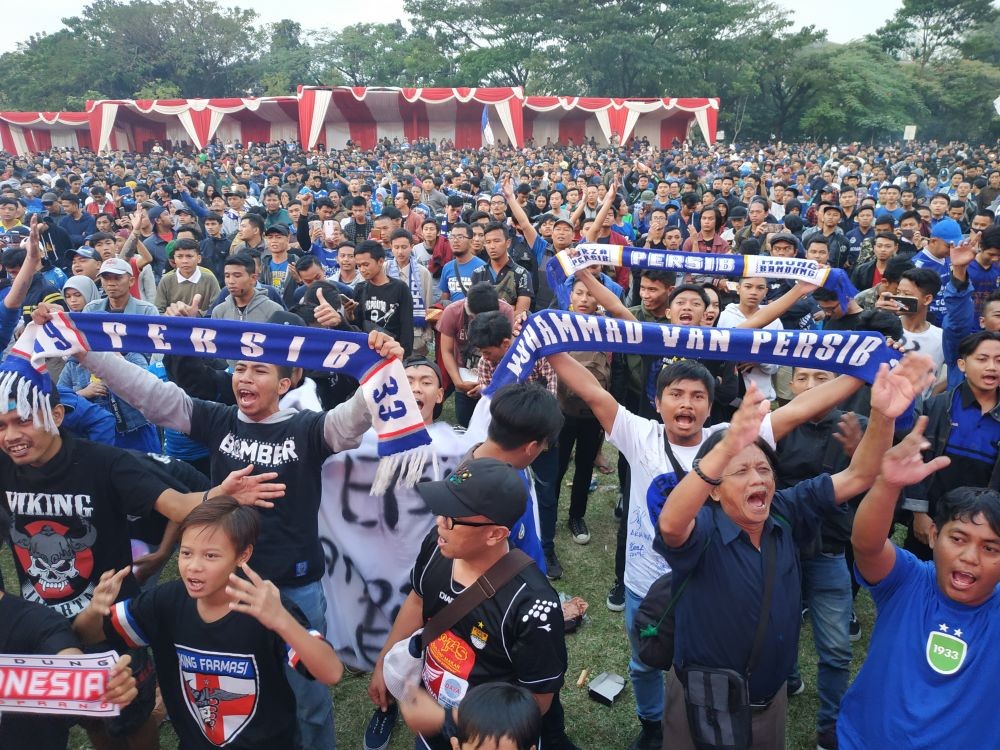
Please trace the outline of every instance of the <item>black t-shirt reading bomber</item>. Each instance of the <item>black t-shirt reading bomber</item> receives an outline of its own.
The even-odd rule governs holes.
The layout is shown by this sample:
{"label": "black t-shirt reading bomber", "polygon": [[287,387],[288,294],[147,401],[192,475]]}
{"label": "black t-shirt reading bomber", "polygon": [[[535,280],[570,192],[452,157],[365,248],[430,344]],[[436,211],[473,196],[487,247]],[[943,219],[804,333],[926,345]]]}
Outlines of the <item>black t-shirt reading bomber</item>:
{"label": "black t-shirt reading bomber", "polygon": [[321,465],[333,452],[324,438],[325,412],[283,410],[260,422],[253,422],[241,417],[237,407],[193,399],[190,437],[214,449],[211,454],[211,473],[213,484],[218,484],[231,472],[253,463],[255,474],[275,471],[279,476],[273,481],[286,484],[285,496],[275,501],[273,509],[260,509],[262,526],[250,563],[255,571],[278,586],[298,586],[317,581],[324,571],[324,560],[318,534],[318,512],[321,500]]}
{"label": "black t-shirt reading bomber", "polygon": [[[182,748],[287,748],[295,732],[296,704],[284,670],[286,663],[311,680],[308,670],[282,638],[250,616],[234,611],[211,623],[201,620],[195,600],[188,596],[182,581],[172,581],[116,605],[104,624],[105,634],[111,643],[132,648],[149,645],[153,652],[160,688]],[[309,628],[303,613],[289,600],[282,598],[282,603],[301,626]]]}
{"label": "black t-shirt reading bomber", "polygon": [[[132,559],[127,516],[147,516],[157,499],[169,487],[156,477],[148,473],[134,456],[121,449],[76,438],[61,429],[62,446],[56,455],[42,467],[17,466],[5,455],[0,455],[0,478],[11,518],[10,542],[23,598],[49,606],[68,618],[73,618],[88,605],[101,573],[131,565]],[[139,590],[135,580],[130,574],[121,588],[125,598]]]}
{"label": "black t-shirt reading bomber", "polygon": [[[557,692],[562,685],[567,662],[562,611],[558,596],[545,577],[535,565],[526,568],[497,592],[495,596],[481,604],[433,642],[426,648],[422,682],[443,706],[457,706],[471,687],[491,681],[500,681],[521,685],[533,693],[544,694]],[[464,590],[452,577],[453,561],[442,556],[438,550],[437,531],[433,529],[425,538],[411,574],[411,585],[423,601],[423,616],[425,623]]]}

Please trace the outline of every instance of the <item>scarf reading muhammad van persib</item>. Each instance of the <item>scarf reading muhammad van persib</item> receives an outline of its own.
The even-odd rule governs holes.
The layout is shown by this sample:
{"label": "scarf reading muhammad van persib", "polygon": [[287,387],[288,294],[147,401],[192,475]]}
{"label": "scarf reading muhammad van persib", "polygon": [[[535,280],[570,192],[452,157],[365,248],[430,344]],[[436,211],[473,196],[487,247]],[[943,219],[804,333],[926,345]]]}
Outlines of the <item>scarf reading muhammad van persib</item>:
{"label": "scarf reading muhammad van persib", "polygon": [[560,352],[583,351],[621,352],[651,356],[740,361],[817,368],[850,375],[872,384],[881,364],[893,366],[898,363],[900,353],[886,345],[884,337],[874,332],[800,331],[750,329],[723,329],[625,321],[607,317],[586,315],[549,309],[531,315],[497,367],[490,385],[484,392],[487,397],[504,385],[524,380],[532,370],[538,358]]}
{"label": "scarf reading muhammad van persib", "polygon": [[654,250],[597,243],[582,243],[576,247],[576,253],[571,256],[564,250],[548,261],[546,272],[551,288],[555,290],[563,309],[569,306],[568,292],[562,283],[579,270],[596,265],[672,271],[724,277],[738,276],[743,278],[756,277],[788,279],[812,283],[834,291],[838,296],[842,309],[847,310],[849,301],[858,293],[842,269],[819,267],[815,261],[806,259]]}
{"label": "scarf reading muhammad van persib", "polygon": [[44,367],[45,357],[65,357],[84,351],[158,353],[266,362],[272,364],[345,373],[359,380],[379,443],[380,465],[371,494],[382,494],[392,482],[398,469],[400,486],[412,486],[420,478],[431,442],[399,359],[383,359],[368,346],[368,335],[314,328],[196,318],[120,315],[99,313],[75,314],[59,313],[42,328],[31,322],[13,348],[39,370]]}

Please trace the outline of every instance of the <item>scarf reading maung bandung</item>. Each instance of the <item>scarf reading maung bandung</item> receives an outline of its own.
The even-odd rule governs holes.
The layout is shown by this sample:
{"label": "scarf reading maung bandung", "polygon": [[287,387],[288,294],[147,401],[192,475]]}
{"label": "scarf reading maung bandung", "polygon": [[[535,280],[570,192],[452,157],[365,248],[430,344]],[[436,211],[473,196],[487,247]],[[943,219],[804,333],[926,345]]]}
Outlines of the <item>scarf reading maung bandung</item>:
{"label": "scarf reading maung bandung", "polygon": [[100,313],[70,314],[60,312],[43,327],[30,322],[10,354],[28,359],[37,371],[43,370],[46,357],[66,357],[84,351],[156,353],[252,361],[348,374],[359,381],[379,443],[380,468],[371,494],[382,494],[395,479],[403,486],[411,486],[418,481],[429,452],[430,439],[408,383],[402,363],[396,358],[383,359],[368,346],[368,334],[269,324],[196,318],[126,315]]}
{"label": "scarf reading maung bandung", "polygon": [[712,276],[749,278],[754,277],[777,278],[808,282],[835,291],[842,308],[846,311],[850,300],[858,293],[842,269],[818,266],[814,260],[754,255],[721,254],[655,250],[596,243],[580,243],[572,255],[563,250],[547,262],[546,273],[550,286],[556,293],[563,308],[569,307],[568,291],[564,286],[565,280],[580,270],[596,265],[693,273]]}

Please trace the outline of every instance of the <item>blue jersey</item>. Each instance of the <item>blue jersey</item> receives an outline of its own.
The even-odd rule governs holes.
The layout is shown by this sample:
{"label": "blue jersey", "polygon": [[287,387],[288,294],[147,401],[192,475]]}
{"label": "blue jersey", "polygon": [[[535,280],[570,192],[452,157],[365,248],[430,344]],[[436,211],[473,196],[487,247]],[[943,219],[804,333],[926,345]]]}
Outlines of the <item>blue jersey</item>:
{"label": "blue jersey", "polygon": [[539,533],[540,523],[537,511],[537,505],[533,483],[525,470],[521,470],[519,473],[528,490],[528,500],[526,509],[524,514],[511,529],[509,540],[512,545],[532,558],[542,572],[546,573],[545,557],[541,545]]}
{"label": "blue jersey", "polygon": [[938,587],[934,563],[920,561],[909,552],[897,548],[895,565],[884,581],[868,587],[877,607],[877,618],[864,665],[842,701],[837,727],[840,750],[853,750],[907,747],[911,750],[964,747],[973,748],[997,748],[998,735],[994,717],[996,709],[995,684],[1000,665],[1000,595],[995,590],[992,597],[976,608],[960,604],[946,597]]}
{"label": "blue jersey", "polygon": [[[486,265],[482,259],[474,256],[464,264],[458,264],[457,260],[446,263],[442,268],[439,286],[441,293],[448,292],[450,301],[456,301],[464,299],[466,295],[463,289],[468,290],[472,285],[471,276],[473,271],[482,266]],[[461,281],[456,275],[456,263],[461,274]]]}

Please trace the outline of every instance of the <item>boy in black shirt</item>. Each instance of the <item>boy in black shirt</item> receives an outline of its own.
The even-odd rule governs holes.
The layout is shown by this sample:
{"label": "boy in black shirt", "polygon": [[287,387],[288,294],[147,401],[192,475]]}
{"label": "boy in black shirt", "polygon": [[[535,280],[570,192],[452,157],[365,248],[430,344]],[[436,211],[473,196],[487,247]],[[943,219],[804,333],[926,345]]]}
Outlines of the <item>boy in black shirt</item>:
{"label": "boy in black shirt", "polygon": [[[316,678],[328,685],[338,682],[344,669],[331,646],[315,630],[308,630],[304,615],[294,604],[282,597],[274,584],[263,579],[247,565],[261,525],[258,513],[224,496],[199,505],[182,523],[178,567],[180,579],[114,605],[128,568],[104,573],[91,605],[77,619],[73,627],[86,643],[108,640],[132,648],[150,645],[161,676],[161,692],[183,748],[228,746],[238,748],[266,748],[286,746],[297,731],[295,697],[285,677],[285,663],[310,680]],[[240,567],[247,578],[235,575]]]}
{"label": "boy in black shirt", "polygon": [[364,241],[355,249],[355,262],[364,281],[356,287],[357,306],[354,310],[353,319],[364,331],[383,330],[402,344],[405,357],[409,357],[412,351],[414,330],[413,325],[413,299],[408,284],[388,276],[385,267],[385,250],[378,242]]}

